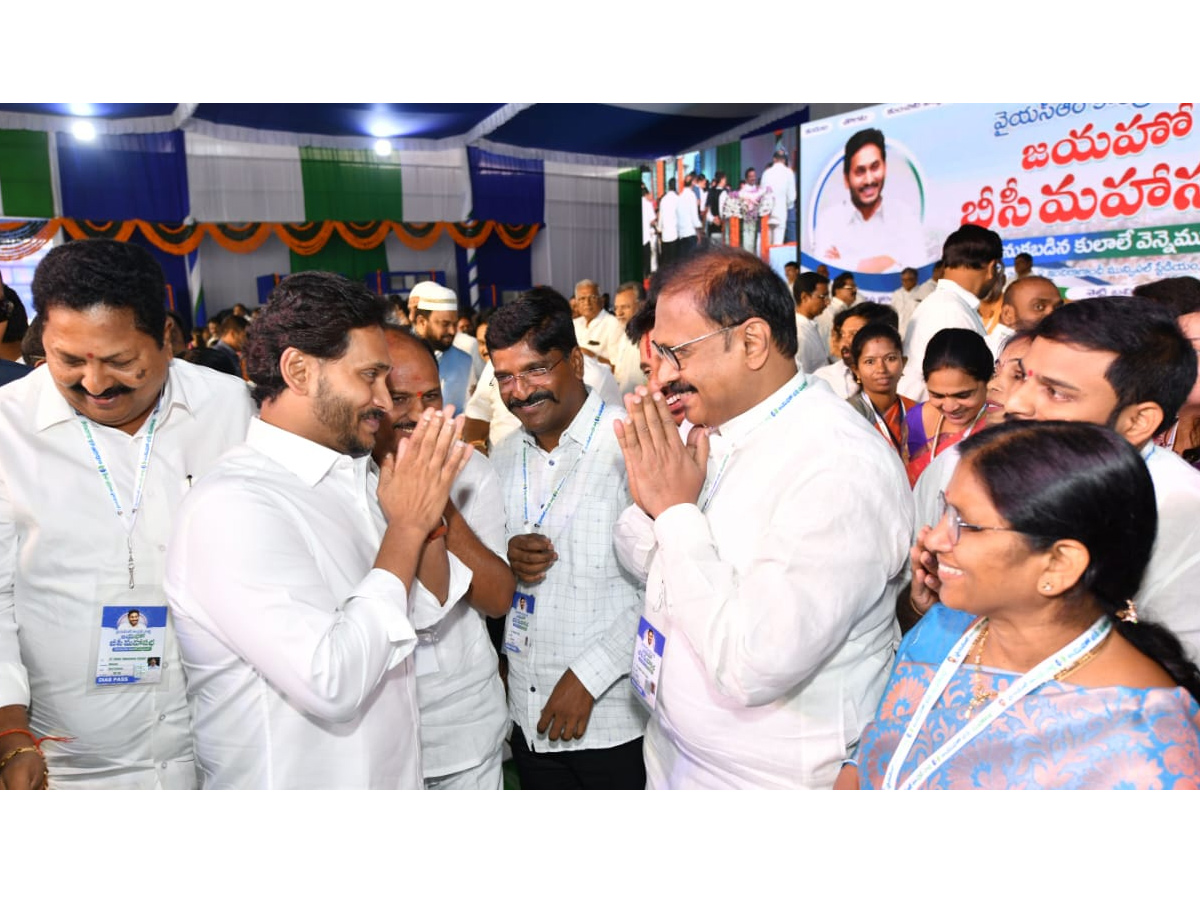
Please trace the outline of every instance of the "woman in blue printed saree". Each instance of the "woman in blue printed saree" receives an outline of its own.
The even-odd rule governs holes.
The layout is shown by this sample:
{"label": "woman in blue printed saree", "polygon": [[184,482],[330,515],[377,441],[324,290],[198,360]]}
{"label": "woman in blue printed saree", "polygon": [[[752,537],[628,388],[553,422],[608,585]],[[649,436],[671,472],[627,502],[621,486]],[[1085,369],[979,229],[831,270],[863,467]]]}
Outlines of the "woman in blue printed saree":
{"label": "woman in blue printed saree", "polygon": [[943,515],[926,542],[937,556],[941,599],[904,638],[874,722],[865,730],[854,762],[844,768],[837,786],[885,789],[1200,788],[1200,673],[1172,634],[1139,614],[1132,600],[1153,547],[1157,518],[1153,486],[1141,456],[1117,433],[1097,426],[1062,422],[1007,423],[962,442],[962,459],[942,498]]}

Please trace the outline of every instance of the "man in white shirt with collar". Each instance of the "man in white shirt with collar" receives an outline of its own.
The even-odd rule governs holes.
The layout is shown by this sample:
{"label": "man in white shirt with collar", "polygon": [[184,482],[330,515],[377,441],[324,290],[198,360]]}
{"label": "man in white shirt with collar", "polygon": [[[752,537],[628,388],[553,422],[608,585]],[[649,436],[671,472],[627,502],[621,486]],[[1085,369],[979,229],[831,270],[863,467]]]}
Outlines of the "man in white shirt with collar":
{"label": "man in white shirt with collar", "polygon": [[815,272],[805,272],[797,276],[792,288],[795,299],[795,312],[798,341],[797,364],[803,373],[812,374],[827,364],[828,343],[823,340],[816,320],[830,304],[829,279]]}
{"label": "man in white shirt with collar", "polygon": [[676,247],[676,259],[681,259],[694,253],[702,236],[703,231],[699,211],[699,200],[696,192],[693,188],[694,177],[689,173],[679,191],[676,212],[678,239]]}
{"label": "man in white shirt with collar", "polygon": [[[641,633],[650,628],[663,643],[660,660],[640,651],[635,656],[635,680],[639,664],[655,668],[659,678],[645,744],[648,788],[828,788],[871,718],[891,665],[896,640],[895,599],[906,579],[913,504],[899,457],[851,406],[797,372],[794,306],[785,286],[764,262],[740,251],[713,247],[653,286],[658,379],[682,392],[686,417],[714,429],[694,429],[695,447],[685,448],[661,395],[641,390],[626,399],[627,418],[617,426],[635,503],[621,515],[614,537],[622,561],[647,580]],[[646,540],[655,545],[648,571],[640,569]],[[836,510],[831,516],[813,516],[811,510]]]}
{"label": "man in white shirt with collar", "polygon": [[659,269],[672,263],[677,256],[680,237],[680,233],[678,229],[677,210],[680,199],[677,189],[675,177],[668,179],[667,190],[659,200],[658,221],[661,237],[662,252],[659,261]]}
{"label": "man in white shirt with collar", "polygon": [[566,304],[557,295],[533,290],[498,309],[490,321],[486,341],[503,398],[522,423],[522,428],[495,448],[491,459],[504,490],[509,561],[519,581],[505,629],[510,713],[514,723],[511,743],[522,789],[598,788],[641,789],[646,781],[641,745],[645,718],[629,683],[630,646],[635,636],[641,593],[637,583],[617,562],[612,543],[612,526],[630,500],[627,476],[612,427],[622,410],[604,402],[582,382],[583,356],[578,347]]}
{"label": "man in white shirt with collar", "polygon": [[[497,658],[483,616],[502,617],[509,609],[516,581],[506,561],[502,490],[491,466],[484,454],[473,454],[454,483],[445,511],[447,549],[471,570],[471,578],[460,594],[448,596],[441,605],[427,592],[416,593],[412,619],[419,641],[415,654],[424,781],[427,789],[500,789],[502,785],[502,746],[509,724],[504,689],[499,676]],[[380,466],[412,434],[426,409],[439,410],[443,407],[436,360],[424,343],[398,326],[385,326],[391,368],[386,378],[393,405],[376,440],[373,457]]]}
{"label": "man in white shirt with collar", "polygon": [[901,286],[892,293],[890,300],[890,304],[897,314],[899,322],[898,331],[902,337],[905,333],[910,321],[923,297],[917,295],[918,273],[915,268],[907,267],[900,273]]}
{"label": "man in white shirt with collar", "polygon": [[[36,270],[32,287],[46,352],[46,365],[0,391],[0,718],[0,758],[9,757],[0,773],[4,789],[42,787],[45,767],[55,788],[195,788],[197,773],[174,624],[151,630],[154,648],[125,659],[116,632],[119,617],[136,607],[140,620],[164,621],[168,610],[162,587],[165,548],[180,504],[193,480],[205,474],[223,452],[242,441],[254,408],[243,380],[172,359],[162,270],[147,251],[129,243],[88,239],[53,248]],[[34,740],[51,736],[73,740],[41,744],[46,762],[33,750]],[[206,538],[218,546],[224,533],[222,522]],[[162,662],[150,673],[141,668],[152,655]]]}
{"label": "man in white shirt with collar", "polygon": [[978,313],[979,301],[988,295],[995,280],[1003,274],[1002,243],[997,232],[967,223],[950,235],[943,246],[944,276],[938,283],[936,290],[923,300],[910,321],[904,340],[907,361],[898,388],[899,394],[919,402],[928,398],[923,373],[924,354],[929,341],[937,332],[947,328],[963,328],[973,330],[986,340],[987,331]]}
{"label": "man in white shirt with collar", "polygon": [[896,271],[902,261],[925,259],[920,219],[914,210],[895,199],[885,205],[883,195],[887,169],[887,152],[883,133],[874,127],[854,133],[846,143],[843,160],[843,180],[849,194],[837,209],[825,214],[813,239],[814,255],[856,272],[873,273]]}
{"label": "man in white shirt with collar", "polygon": [[577,342],[584,353],[611,367],[619,350],[619,342],[623,336],[622,327],[615,317],[604,308],[604,303],[595,281],[584,279],[575,285],[575,301],[580,315],[573,320]]}
{"label": "man in white shirt with collar", "polygon": [[614,316],[621,327],[621,333],[617,343],[616,355],[613,359],[613,372],[621,395],[632,391],[640,384],[646,383],[641,369],[639,348],[628,338],[626,330],[628,323],[644,302],[644,290],[640,282],[631,281],[621,284],[615,293],[613,298]]}
{"label": "man in white shirt with collar", "polygon": [[776,245],[783,244],[789,210],[796,205],[796,181],[795,174],[787,165],[788,155],[785,150],[779,149],[773,155],[773,164],[764,171],[762,178],[762,186],[774,194],[774,204],[768,218],[770,233],[770,244]]}
{"label": "man in white shirt with collar", "polygon": [[[1197,379],[1196,352],[1169,312],[1150,301],[1135,297],[1101,297],[1069,303],[1050,314],[1032,331],[1032,341],[1019,360],[1021,379],[1005,399],[1005,419],[1082,421],[1110,427],[1141,451],[1154,484],[1158,514],[1157,532],[1153,552],[1134,602],[1138,614],[1169,628],[1181,641],[1193,661],[1200,664],[1200,604],[1196,600],[1196,586],[1200,581],[1200,543],[1196,539],[1196,525],[1200,520],[1200,474],[1175,454],[1155,446],[1152,437],[1167,432]],[[937,566],[923,544],[930,528],[921,528],[914,551],[914,606],[922,612],[936,600]]]}
{"label": "man in white shirt with collar", "polygon": [[189,494],[179,514],[168,552],[165,586],[179,634],[198,758],[205,788],[419,788],[423,785],[413,653],[417,639],[410,617],[414,608],[460,596],[472,575],[446,548],[446,528],[440,525],[451,485],[469,458],[470,448],[456,439],[459,426],[428,409],[410,438],[373,473],[370,454],[391,402],[386,376],[391,365],[383,332],[386,304],[364,286],[328,272],[292,274],[274,288],[247,341],[247,367],[260,408],[243,445],[230,451]]}
{"label": "man in white shirt with collar", "polygon": [[459,315],[457,295],[454,291],[432,281],[420,283],[413,288],[411,296],[418,298],[413,315],[413,332],[425,341],[437,358],[443,394],[446,403],[454,406],[456,411],[461,411],[466,405],[472,378],[472,361],[470,355],[454,345]]}

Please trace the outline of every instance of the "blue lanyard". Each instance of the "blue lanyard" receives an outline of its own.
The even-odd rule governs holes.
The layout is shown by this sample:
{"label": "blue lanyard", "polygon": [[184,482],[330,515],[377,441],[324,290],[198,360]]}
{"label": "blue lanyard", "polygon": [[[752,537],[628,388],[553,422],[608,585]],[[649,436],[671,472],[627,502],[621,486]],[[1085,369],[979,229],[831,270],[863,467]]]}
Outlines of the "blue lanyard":
{"label": "blue lanyard", "polygon": [[[606,402],[602,401],[590,429],[587,439],[575,460],[554,489],[550,497],[542,507],[541,514],[533,525],[533,529],[541,529],[550,508],[558,496],[563,486],[570,477],[588,449],[596,433],[600,421],[606,407]],[[522,451],[524,520],[526,528],[530,526],[529,501],[529,484],[527,464],[528,443],[523,441]]]}
{"label": "blue lanyard", "polygon": [[140,459],[132,506],[127,517],[118,495],[108,467],[104,462],[93,435],[88,419],[75,409],[75,413],[80,423],[90,450],[96,462],[98,471],[106,487],[118,518],[126,532],[128,555],[129,589],[135,588],[134,571],[135,567],[132,545],[132,535],[141,505],[162,399],[161,392],[149,421]]}

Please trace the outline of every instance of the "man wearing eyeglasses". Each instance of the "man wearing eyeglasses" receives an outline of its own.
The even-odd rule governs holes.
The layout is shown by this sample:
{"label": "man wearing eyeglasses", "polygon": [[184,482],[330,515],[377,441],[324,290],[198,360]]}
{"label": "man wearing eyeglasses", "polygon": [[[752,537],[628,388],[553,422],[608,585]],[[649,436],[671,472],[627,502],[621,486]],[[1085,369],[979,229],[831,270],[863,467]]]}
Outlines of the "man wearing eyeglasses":
{"label": "man wearing eyeglasses", "polygon": [[[740,250],[715,246],[652,283],[654,368],[662,393],[641,389],[626,398],[627,417],[616,425],[635,503],[622,513],[614,533],[619,559],[646,582],[643,619],[663,640],[661,674],[645,741],[647,785],[656,788],[829,788],[874,711],[890,667],[896,638],[894,601],[905,580],[912,511],[911,495],[898,456],[847,403],[797,370],[794,303],[785,283],[762,260]],[[679,393],[687,419],[709,427],[693,429],[695,448],[685,447],[662,395]]]}
{"label": "man wearing eyeglasses", "polygon": [[577,342],[583,352],[597,359],[611,369],[619,351],[619,342],[623,336],[621,324],[614,315],[606,310],[597,284],[588,278],[577,283],[575,287],[575,298],[579,314],[574,321]]}
{"label": "man wearing eyeglasses", "polygon": [[506,623],[504,647],[508,660],[509,711],[514,723],[511,745],[522,789],[600,788],[640,789],[646,784],[641,742],[646,717],[634,699],[628,675],[641,598],[636,580],[618,565],[612,542],[613,524],[631,500],[627,476],[612,424],[623,413],[618,404],[608,404],[583,381],[584,357],[577,343],[567,302],[553,290],[534,290],[499,308],[490,320],[486,340],[502,400],[523,426],[493,449],[492,461],[504,494],[509,562],[519,582]]}
{"label": "man wearing eyeglasses", "polygon": [[947,238],[943,247],[944,272],[935,289],[917,308],[910,321],[904,339],[907,362],[898,387],[900,395],[919,402],[928,399],[923,374],[924,355],[930,339],[939,331],[949,328],[962,328],[973,330],[986,340],[987,330],[978,312],[980,300],[988,296],[997,278],[1003,275],[1003,247],[999,233],[973,224],[965,224]]}

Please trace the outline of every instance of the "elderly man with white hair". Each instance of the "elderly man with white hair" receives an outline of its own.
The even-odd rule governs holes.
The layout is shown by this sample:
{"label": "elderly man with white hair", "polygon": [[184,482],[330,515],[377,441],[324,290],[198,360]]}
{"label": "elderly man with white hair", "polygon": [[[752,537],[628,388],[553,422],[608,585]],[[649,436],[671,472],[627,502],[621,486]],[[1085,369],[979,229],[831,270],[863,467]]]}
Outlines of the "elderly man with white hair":
{"label": "elderly man with white hair", "polygon": [[444,403],[453,405],[456,411],[463,411],[470,393],[472,362],[469,354],[454,346],[459,311],[457,294],[451,289],[430,280],[414,285],[410,293],[410,306],[413,310],[412,325],[414,333],[430,347],[438,361],[439,373]]}
{"label": "elderly man with white hair", "polygon": [[613,315],[606,310],[597,283],[586,278],[575,285],[575,298],[580,315],[573,320],[577,341],[583,352],[612,367],[620,348],[620,344],[624,335],[622,326]]}

